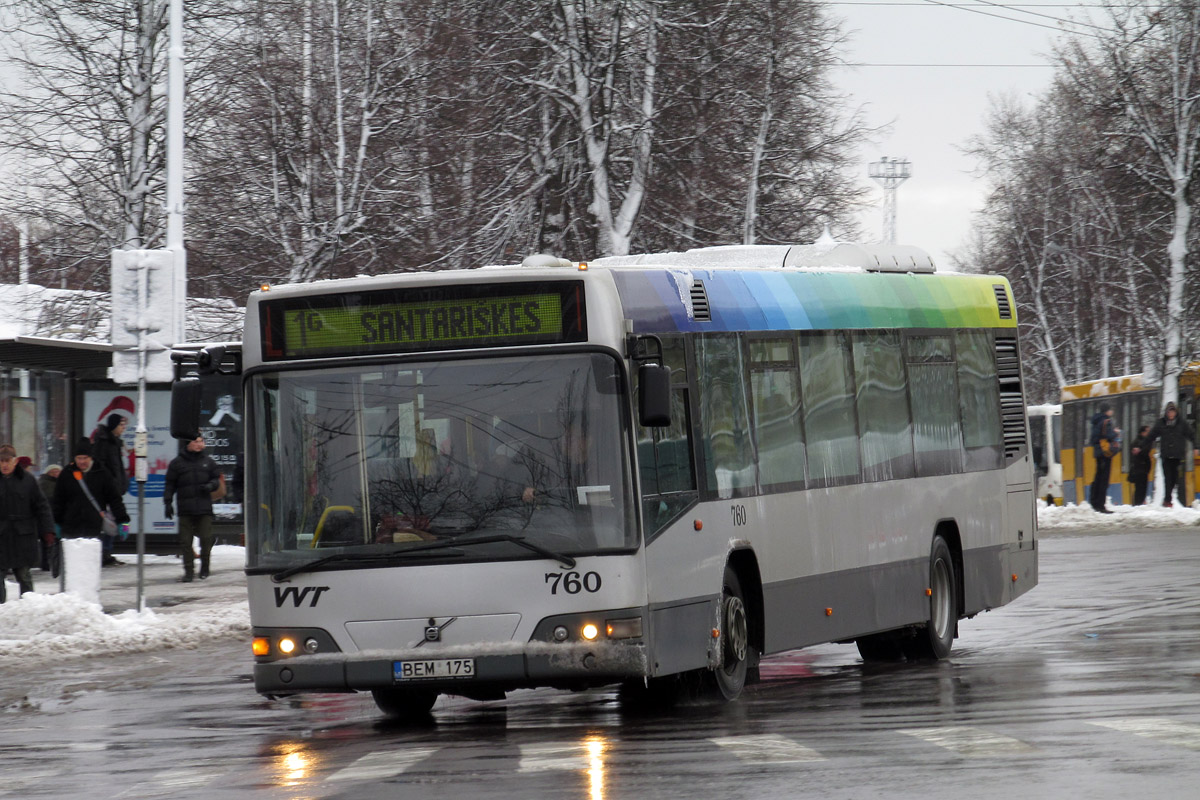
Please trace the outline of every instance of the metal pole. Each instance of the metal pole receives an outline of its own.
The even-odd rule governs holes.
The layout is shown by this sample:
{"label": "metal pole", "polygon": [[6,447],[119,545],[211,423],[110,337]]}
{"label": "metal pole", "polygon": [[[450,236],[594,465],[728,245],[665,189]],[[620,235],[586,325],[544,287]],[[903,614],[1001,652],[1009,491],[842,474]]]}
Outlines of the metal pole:
{"label": "metal pole", "polygon": [[150,259],[144,258],[139,261],[137,273],[138,301],[138,379],[137,423],[135,435],[135,479],[138,484],[137,576],[136,608],[140,613],[144,608],[145,515],[144,511],[145,491],[148,467],[148,434],[145,422],[147,335],[145,320],[149,283]]}
{"label": "metal pole", "polygon": [[169,11],[168,106],[167,113],[167,163],[166,188],[167,220],[166,248],[174,254],[174,276],[175,330],[168,333],[176,344],[186,341],[185,313],[187,290],[187,275],[183,225],[184,217],[184,83],[183,0],[170,0]]}

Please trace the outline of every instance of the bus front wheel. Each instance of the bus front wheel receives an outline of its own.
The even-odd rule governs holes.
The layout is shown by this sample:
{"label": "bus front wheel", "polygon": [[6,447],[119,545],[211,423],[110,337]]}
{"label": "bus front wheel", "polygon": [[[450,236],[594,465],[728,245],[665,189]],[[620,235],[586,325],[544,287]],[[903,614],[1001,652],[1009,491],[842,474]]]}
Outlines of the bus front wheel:
{"label": "bus front wheel", "polygon": [[942,536],[934,536],[930,559],[929,596],[929,621],[916,632],[916,636],[905,643],[905,654],[910,660],[927,659],[946,659],[950,654],[958,620],[957,607],[957,577],[950,548]]}
{"label": "bus front wheel", "polygon": [[722,657],[721,664],[710,673],[717,689],[726,700],[733,700],[739,696],[745,686],[750,662],[754,659],[753,646],[750,642],[748,613],[743,590],[737,572],[727,564],[724,574],[720,616]]}
{"label": "bus front wheel", "polygon": [[414,721],[427,718],[438,696],[436,691],[425,689],[373,689],[372,693],[375,704],[385,714],[400,721]]}

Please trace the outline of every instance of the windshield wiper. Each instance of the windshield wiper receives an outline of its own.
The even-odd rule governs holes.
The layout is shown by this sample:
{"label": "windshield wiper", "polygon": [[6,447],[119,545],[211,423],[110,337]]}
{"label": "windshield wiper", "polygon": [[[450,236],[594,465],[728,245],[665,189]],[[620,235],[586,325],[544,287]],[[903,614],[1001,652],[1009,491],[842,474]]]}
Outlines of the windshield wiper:
{"label": "windshield wiper", "polygon": [[569,569],[575,567],[577,562],[573,557],[553,551],[520,537],[508,534],[499,534],[476,538],[460,538],[456,540],[455,545],[465,545],[503,542],[511,542],[545,557],[553,559]]}
{"label": "windshield wiper", "polygon": [[[334,554],[301,564],[289,567],[272,574],[272,582],[279,582],[300,573],[314,570],[329,564],[343,562],[356,562],[369,563],[402,560],[412,553],[439,549],[443,550],[454,547],[453,543],[433,543],[428,545],[387,553],[365,554],[343,553]],[[451,550],[438,555],[462,556],[463,552],[459,550]]]}
{"label": "windshield wiper", "polygon": [[569,569],[575,567],[577,562],[573,557],[555,552],[520,537],[507,534],[500,534],[477,538],[459,538],[453,541],[429,543],[389,553],[369,554],[337,553],[309,562],[287,568],[272,574],[272,581],[279,582],[300,573],[314,570],[331,563],[348,562],[384,562],[404,559],[414,554],[444,551],[438,555],[462,556],[463,552],[454,548],[465,545],[510,542],[558,562]]}

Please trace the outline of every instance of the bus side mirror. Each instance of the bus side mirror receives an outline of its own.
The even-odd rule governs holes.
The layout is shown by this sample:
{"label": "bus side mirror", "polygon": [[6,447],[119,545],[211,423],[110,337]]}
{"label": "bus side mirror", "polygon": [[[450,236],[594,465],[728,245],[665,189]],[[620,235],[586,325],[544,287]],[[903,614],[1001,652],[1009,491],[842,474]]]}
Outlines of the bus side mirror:
{"label": "bus side mirror", "polygon": [[194,377],[179,379],[172,385],[171,398],[170,431],[172,437],[178,439],[191,439],[200,428],[202,393],[202,381]]}
{"label": "bus side mirror", "polygon": [[640,424],[645,427],[666,427],[671,424],[670,393],[670,369],[666,366],[655,364],[642,364],[638,371],[638,407]]}

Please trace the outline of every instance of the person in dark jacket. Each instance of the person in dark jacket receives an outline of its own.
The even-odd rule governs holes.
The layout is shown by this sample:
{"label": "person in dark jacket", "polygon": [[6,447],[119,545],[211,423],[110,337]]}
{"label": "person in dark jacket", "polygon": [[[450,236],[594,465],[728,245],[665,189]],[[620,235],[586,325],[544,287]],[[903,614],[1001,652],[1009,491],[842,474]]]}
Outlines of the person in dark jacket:
{"label": "person in dark jacket", "polygon": [[205,440],[198,430],[188,439],[183,451],[169,464],[165,479],[164,500],[165,515],[169,520],[175,516],[175,500],[178,506],[179,551],[184,565],[183,583],[194,580],[194,553],[192,547],[193,537],[199,537],[201,548],[199,578],[206,579],[210,573],[210,556],[214,541],[212,529],[213,513],[212,493],[219,487],[220,469],[212,458],[204,453]]}
{"label": "person in dark jacket", "polygon": [[[105,423],[99,426],[92,434],[92,455],[95,462],[104,469],[114,478],[120,494],[124,497],[128,490],[129,484],[126,450],[122,436],[127,426],[127,417],[117,413],[111,413],[106,419]],[[113,558],[115,537],[101,534],[103,552],[107,560]]]}
{"label": "person in dark jacket", "polygon": [[35,478],[18,466],[15,448],[8,443],[0,446],[0,603],[5,602],[4,578],[10,569],[15,573],[21,594],[32,591],[34,586],[29,570],[39,562],[38,537],[53,539],[53,520],[48,502],[38,488]]}
{"label": "person in dark jacket", "polygon": [[1153,444],[1149,438],[1150,425],[1142,425],[1137,436],[1132,444],[1130,464],[1127,479],[1134,487],[1133,499],[1132,504],[1136,506],[1144,505],[1146,499],[1148,480],[1151,469],[1151,456]]}
{"label": "person in dark jacket", "polygon": [[[130,520],[115,480],[104,468],[94,461],[90,441],[82,438],[74,448],[72,461],[64,468],[57,481],[52,505],[55,519],[60,525],[62,538],[101,538],[103,520],[99,509],[108,509],[118,524],[127,524]],[[102,554],[102,566],[110,566],[121,564],[111,554]],[[86,485],[95,501],[94,505],[81,486]]]}
{"label": "person in dark jacket", "polygon": [[1148,434],[1151,442],[1161,439],[1160,448],[1165,489],[1163,506],[1172,507],[1172,495],[1177,486],[1179,500],[1182,506],[1188,507],[1186,483],[1179,479],[1182,460],[1188,455],[1189,447],[1194,445],[1194,432],[1185,420],[1180,417],[1175,402],[1168,402],[1163,415]]}
{"label": "person in dark jacket", "polygon": [[92,435],[92,457],[115,478],[123,494],[128,488],[127,457],[123,437],[127,424],[127,418],[120,414],[114,413],[108,416],[104,424],[96,428]]}
{"label": "person in dark jacket", "polygon": [[[49,464],[38,478],[37,482],[40,490],[48,502],[52,502],[58,477],[62,470],[61,466],[57,464]],[[56,555],[57,537],[60,531],[57,523],[55,523],[56,539],[53,543],[43,540],[41,550],[40,568],[44,571],[53,571],[52,556]]]}
{"label": "person in dark jacket", "polygon": [[1120,446],[1120,430],[1116,428],[1113,418],[1114,411],[1110,404],[1106,402],[1100,405],[1100,412],[1092,417],[1092,434],[1090,442],[1093,446],[1096,466],[1096,472],[1091,488],[1089,499],[1093,509],[1100,513],[1113,513],[1105,505],[1110,479],[1111,461]]}

